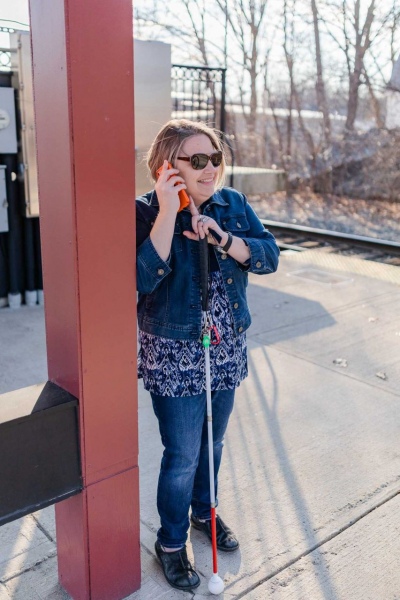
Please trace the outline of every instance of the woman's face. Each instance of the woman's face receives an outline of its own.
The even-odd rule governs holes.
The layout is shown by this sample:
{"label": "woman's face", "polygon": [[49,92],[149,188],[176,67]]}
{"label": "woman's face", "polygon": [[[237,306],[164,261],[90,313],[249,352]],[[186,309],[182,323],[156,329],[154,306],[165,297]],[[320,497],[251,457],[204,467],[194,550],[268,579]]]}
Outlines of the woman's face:
{"label": "woman's face", "polygon": [[[185,181],[187,188],[187,192],[193,199],[196,206],[198,206],[211,197],[215,190],[215,187],[220,167],[214,167],[209,160],[207,164],[202,170],[197,170],[193,169],[190,162],[176,159],[176,168],[179,169],[179,173]],[[190,157],[194,154],[199,153],[209,155],[217,152],[207,135],[203,134],[198,134],[187,139],[184,143],[179,153],[179,157]]]}

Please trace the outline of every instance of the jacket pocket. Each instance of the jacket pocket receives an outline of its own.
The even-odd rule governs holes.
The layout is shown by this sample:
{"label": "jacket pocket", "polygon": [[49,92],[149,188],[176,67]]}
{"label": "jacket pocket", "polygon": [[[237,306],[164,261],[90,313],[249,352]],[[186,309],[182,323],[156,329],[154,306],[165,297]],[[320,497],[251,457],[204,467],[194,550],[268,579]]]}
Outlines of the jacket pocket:
{"label": "jacket pocket", "polygon": [[222,222],[223,229],[230,232],[234,235],[240,237],[246,237],[247,233],[250,228],[249,222],[244,214],[238,215],[231,215],[223,219]]}

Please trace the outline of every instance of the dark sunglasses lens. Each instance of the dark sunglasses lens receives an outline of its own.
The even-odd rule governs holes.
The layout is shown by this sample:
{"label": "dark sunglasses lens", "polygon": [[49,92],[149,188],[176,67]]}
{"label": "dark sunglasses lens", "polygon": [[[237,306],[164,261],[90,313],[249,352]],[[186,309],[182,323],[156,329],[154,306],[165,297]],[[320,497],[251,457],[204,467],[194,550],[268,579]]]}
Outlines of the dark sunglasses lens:
{"label": "dark sunglasses lens", "polygon": [[220,166],[222,162],[222,152],[217,152],[213,154],[212,153],[210,160],[211,158],[211,162],[214,167]]}
{"label": "dark sunglasses lens", "polygon": [[203,154],[193,154],[191,158],[191,164],[194,170],[200,170],[202,169],[207,165],[208,159],[207,155]]}
{"label": "dark sunglasses lens", "polygon": [[205,154],[196,154],[192,155],[191,160],[191,164],[194,170],[201,170],[205,168],[210,159],[212,164],[214,167],[220,166],[222,159],[222,152],[217,152],[209,156]]}

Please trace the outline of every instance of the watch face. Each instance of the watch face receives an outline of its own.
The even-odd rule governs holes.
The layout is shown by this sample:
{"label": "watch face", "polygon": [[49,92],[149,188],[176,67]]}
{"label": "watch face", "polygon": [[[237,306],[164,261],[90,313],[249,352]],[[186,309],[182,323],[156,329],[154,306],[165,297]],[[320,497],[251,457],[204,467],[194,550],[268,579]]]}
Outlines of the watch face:
{"label": "watch face", "polygon": [[4,109],[1,109],[0,107],[0,130],[6,129],[9,126],[10,122],[10,116],[8,112]]}

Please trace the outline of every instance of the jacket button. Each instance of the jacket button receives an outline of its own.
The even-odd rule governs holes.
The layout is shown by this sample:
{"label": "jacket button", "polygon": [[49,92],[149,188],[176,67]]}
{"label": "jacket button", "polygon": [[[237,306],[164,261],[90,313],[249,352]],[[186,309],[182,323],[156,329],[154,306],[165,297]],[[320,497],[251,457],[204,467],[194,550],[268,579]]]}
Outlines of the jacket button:
{"label": "jacket button", "polygon": [[159,268],[157,272],[158,274],[159,275],[163,275],[164,273],[164,269],[160,268],[160,270]]}
{"label": "jacket button", "polygon": [[243,330],[243,327],[239,327],[238,331],[240,334]]}
{"label": "jacket button", "polygon": [[256,267],[259,268],[262,266],[262,263],[259,261],[256,262]]}
{"label": "jacket button", "polygon": [[237,302],[235,303],[234,304],[234,309],[237,309],[239,305]]}
{"label": "jacket button", "polygon": [[222,260],[226,260],[227,258],[227,254],[222,254],[221,258]]}
{"label": "jacket button", "polygon": [[227,281],[228,284],[232,284],[233,283],[233,279],[232,278],[228,278]]}
{"label": "jacket button", "polygon": [[241,225],[238,221],[236,224],[239,229],[241,228]]}

